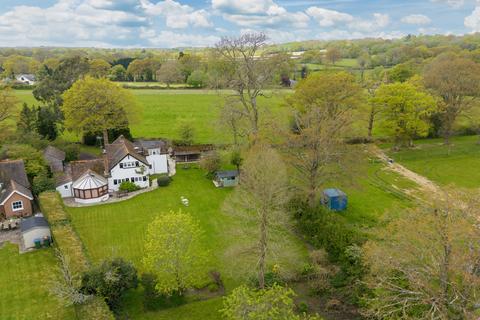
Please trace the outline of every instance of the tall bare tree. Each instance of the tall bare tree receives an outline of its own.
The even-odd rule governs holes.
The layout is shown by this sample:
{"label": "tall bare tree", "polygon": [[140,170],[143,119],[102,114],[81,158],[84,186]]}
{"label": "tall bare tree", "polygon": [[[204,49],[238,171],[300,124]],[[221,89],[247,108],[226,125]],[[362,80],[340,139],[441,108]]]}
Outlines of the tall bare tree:
{"label": "tall bare tree", "polygon": [[344,72],[331,75],[320,74],[311,76],[299,85],[293,95],[286,100],[293,109],[294,126],[288,134],[287,145],[287,150],[290,154],[291,165],[295,168],[295,184],[301,192],[307,195],[309,203],[312,207],[316,205],[319,191],[324,184],[338,175],[348,167],[343,165],[348,158],[349,151],[344,141],[346,131],[352,122],[351,111],[360,105],[362,100],[362,91],[351,75]]}
{"label": "tall bare tree", "polygon": [[254,140],[258,137],[259,127],[260,107],[258,101],[258,97],[263,95],[263,91],[266,85],[270,84],[274,76],[274,65],[270,63],[269,59],[260,56],[260,50],[266,43],[267,37],[263,34],[248,33],[236,38],[223,38],[216,46],[216,52],[228,66],[224,67],[226,72],[223,76],[227,78],[225,82],[228,87],[234,90],[235,93],[233,97],[241,104],[241,114],[249,121],[249,132]]}
{"label": "tall bare tree", "polygon": [[372,288],[373,296],[367,299],[367,314],[379,319],[476,319],[474,312],[478,309],[480,281],[480,230],[478,226],[478,193],[466,197],[465,201],[457,201],[466,195],[454,194],[435,204],[410,210],[389,224],[378,235],[377,240],[368,242],[364,247],[365,261],[371,271],[365,282]]}
{"label": "tall bare tree", "polygon": [[287,187],[287,179],[286,168],[279,154],[273,149],[267,145],[258,141],[250,150],[243,165],[242,174],[240,178],[240,183],[235,192],[226,202],[226,209],[231,213],[239,216],[254,224],[258,231],[257,245],[255,247],[255,254],[258,255],[258,278],[259,284],[262,289],[265,287],[265,273],[269,248],[270,234],[273,228],[277,225],[286,223],[287,215],[284,210],[284,206],[288,200]]}
{"label": "tall bare tree", "polygon": [[79,288],[80,286],[80,277],[71,271],[65,256],[58,250],[54,251],[59,261],[59,276],[54,279],[51,279],[49,289],[51,294],[64,303],[65,307],[73,306],[76,318],[79,319],[80,307],[92,300],[93,296],[82,293]]}
{"label": "tall bare tree", "polygon": [[443,102],[441,115],[443,136],[445,144],[449,144],[453,131],[453,127],[456,119],[472,106],[473,98],[480,95],[480,64],[468,59],[447,54],[440,56],[427,66],[424,76],[426,86],[432,89],[442,98]]}

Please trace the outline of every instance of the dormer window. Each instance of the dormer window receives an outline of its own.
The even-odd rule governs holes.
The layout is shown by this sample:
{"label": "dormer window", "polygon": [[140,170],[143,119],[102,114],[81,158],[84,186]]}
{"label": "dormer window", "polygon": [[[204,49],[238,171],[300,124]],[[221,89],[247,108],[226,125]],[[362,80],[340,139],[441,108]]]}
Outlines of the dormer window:
{"label": "dormer window", "polygon": [[138,161],[133,161],[135,162],[131,161],[133,162],[128,162],[120,163],[120,168],[133,168],[138,167],[140,166],[140,162]]}

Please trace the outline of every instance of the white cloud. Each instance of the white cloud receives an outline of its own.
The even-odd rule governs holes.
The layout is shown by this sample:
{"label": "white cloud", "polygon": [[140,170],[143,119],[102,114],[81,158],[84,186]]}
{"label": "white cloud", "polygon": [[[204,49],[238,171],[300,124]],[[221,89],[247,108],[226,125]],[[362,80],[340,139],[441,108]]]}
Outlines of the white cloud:
{"label": "white cloud", "polygon": [[187,47],[195,47],[212,46],[221,39],[215,36],[211,36],[197,35],[189,33],[178,33],[166,30],[161,31],[157,33],[153,30],[149,29],[142,29],[140,37],[148,41],[151,46],[164,48]]}
{"label": "white cloud", "polygon": [[237,15],[241,15],[245,14],[248,15],[252,14],[263,15],[277,15],[286,13],[285,9],[279,6],[271,0],[212,0],[212,8],[221,12],[231,14]]}
{"label": "white cloud", "polygon": [[468,28],[472,30],[474,32],[479,32],[480,30],[480,5],[478,6],[477,6],[471,14],[464,19],[464,25]]}
{"label": "white cloud", "polygon": [[62,45],[67,43],[71,46],[80,46],[97,45],[106,46],[113,36],[120,41],[129,37],[133,37],[135,33],[132,27],[144,25],[148,22],[144,17],[131,13],[123,11],[100,9],[94,7],[89,3],[70,0],[59,0],[55,5],[45,8],[30,6],[18,6],[0,16],[0,42],[20,46]]}
{"label": "white cloud", "polygon": [[364,19],[356,17],[346,13],[341,12],[318,7],[309,7],[306,11],[307,14],[315,19],[321,27],[343,27],[347,29],[362,32],[370,32],[384,28],[389,25],[390,19],[388,14],[374,13],[373,15],[373,19]]}
{"label": "white cloud", "polygon": [[453,8],[459,8],[463,6],[465,2],[464,0],[430,0],[431,2],[436,3],[440,3],[445,4]]}
{"label": "white cloud", "polygon": [[355,18],[349,14],[344,13],[332,10],[322,8],[318,7],[311,7],[306,10],[307,14],[312,17],[317,21],[320,26],[325,27],[331,27],[337,24],[352,22]]}
{"label": "white cloud", "polygon": [[[209,20],[209,13],[204,10],[195,10],[191,7],[187,5],[183,5],[177,1],[171,0],[160,1],[155,4],[151,3],[149,0],[141,0],[142,7],[147,15],[154,16],[164,16],[167,27],[177,29],[182,29],[190,26],[199,27],[210,27],[213,25]],[[107,1],[105,0],[94,0],[97,1]]]}
{"label": "white cloud", "polygon": [[401,21],[408,24],[417,25],[427,25],[431,23],[431,19],[428,16],[420,14],[411,14],[413,15],[409,15],[402,18]]}
{"label": "white cloud", "polygon": [[226,20],[242,27],[253,28],[257,27],[266,28],[281,27],[290,28],[306,28],[310,19],[308,15],[303,12],[289,12],[284,8],[278,5],[273,0],[212,0],[212,8]]}
{"label": "white cloud", "polygon": [[372,32],[383,29],[388,26],[390,22],[390,18],[388,14],[374,13],[373,15],[373,19],[368,20],[364,19],[356,19],[350,23],[349,23],[348,27],[352,30],[359,32]]}

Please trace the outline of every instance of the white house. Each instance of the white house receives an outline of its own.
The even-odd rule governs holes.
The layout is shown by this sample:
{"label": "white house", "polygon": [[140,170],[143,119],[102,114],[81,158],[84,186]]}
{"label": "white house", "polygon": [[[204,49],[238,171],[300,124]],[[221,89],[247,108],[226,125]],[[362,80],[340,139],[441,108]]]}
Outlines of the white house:
{"label": "white house", "polygon": [[35,75],[31,74],[21,74],[17,76],[16,75],[16,80],[24,84],[31,85],[35,85],[36,83],[36,79]]}
{"label": "white house", "polygon": [[121,136],[112,143],[107,145],[102,158],[98,159],[79,161],[74,161],[65,167],[64,172],[57,176],[57,180],[56,189],[63,198],[74,197],[76,202],[83,203],[92,203],[104,201],[108,198],[109,194],[118,191],[122,183],[127,181],[134,183],[141,188],[146,188],[150,186],[150,175],[165,173],[170,173],[170,167],[169,162],[173,162],[168,153],[166,141],[158,140],[140,140],[133,143]]}

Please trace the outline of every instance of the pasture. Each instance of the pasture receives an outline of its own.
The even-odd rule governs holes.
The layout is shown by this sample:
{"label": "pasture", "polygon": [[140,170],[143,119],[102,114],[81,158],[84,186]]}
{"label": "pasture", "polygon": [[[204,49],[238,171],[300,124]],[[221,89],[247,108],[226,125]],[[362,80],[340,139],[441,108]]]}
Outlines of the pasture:
{"label": "pasture", "polygon": [[18,253],[18,246],[8,243],[0,246],[0,289],[0,319],[5,320],[51,319],[73,319],[73,310],[69,308],[65,308],[56,298],[50,295],[48,287],[53,276],[57,271],[57,261],[53,249],[43,249],[38,251],[21,254]]}
{"label": "pasture", "polygon": [[453,137],[451,147],[444,145],[442,139],[418,140],[415,148],[396,152],[388,151],[391,157],[411,170],[416,172],[443,186],[453,185],[458,187],[473,188],[478,188],[480,185],[480,173],[477,169],[480,165],[480,144],[478,144],[479,138],[478,136]]}
{"label": "pasture", "polygon": [[[225,96],[231,92],[227,90],[216,91],[212,90],[165,90],[143,89],[130,89],[138,101],[140,120],[130,125],[133,137],[179,139],[178,129],[181,123],[187,122],[192,125],[195,131],[195,143],[229,143],[232,139],[227,128],[218,119],[220,108]],[[269,119],[276,117],[287,123],[288,108],[283,104],[283,98],[290,90],[267,91],[267,97],[259,97],[259,103],[267,114],[264,118]],[[15,90],[21,103],[25,102],[31,105],[38,105],[30,90]],[[71,141],[79,141],[79,137],[69,132],[64,132],[64,139]]]}

